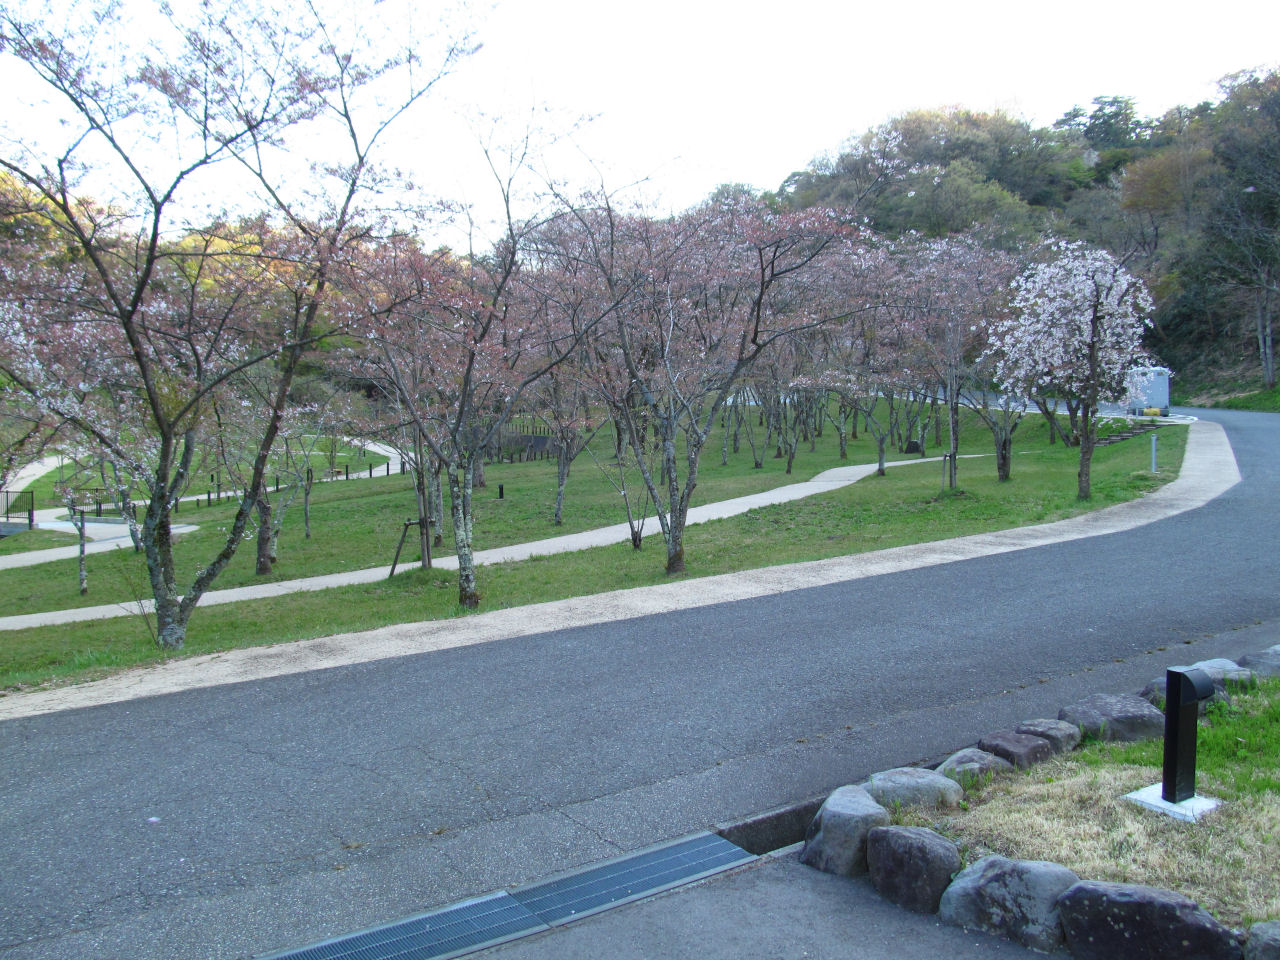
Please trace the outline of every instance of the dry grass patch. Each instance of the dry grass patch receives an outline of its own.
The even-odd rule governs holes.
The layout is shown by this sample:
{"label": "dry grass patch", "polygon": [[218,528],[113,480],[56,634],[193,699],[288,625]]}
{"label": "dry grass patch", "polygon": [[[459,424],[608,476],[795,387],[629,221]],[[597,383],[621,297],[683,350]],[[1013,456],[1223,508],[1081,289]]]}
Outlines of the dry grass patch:
{"label": "dry grass patch", "polygon": [[902,821],[931,826],[957,841],[967,864],[992,853],[1016,859],[1047,860],[1066,865],[1083,879],[1141,884],[1178,891],[1195,900],[1229,926],[1245,926],[1262,920],[1280,920],[1280,797],[1276,777],[1280,752],[1280,684],[1271,681],[1253,690],[1235,693],[1235,706],[1214,712],[1200,724],[1197,793],[1227,801],[1196,823],[1185,823],[1125,801],[1123,795],[1161,780],[1161,743],[1155,740],[1140,744],[1096,743],[1023,772],[996,778],[968,790],[964,809],[940,814],[936,811],[904,811]]}
{"label": "dry grass patch", "polygon": [[[1050,761],[1023,775],[1000,777],[969,795],[967,811],[958,811],[940,823],[942,830],[960,843],[967,863],[992,853],[1018,859],[1048,860],[1066,865],[1084,879],[1142,884],[1175,890],[1193,898],[1227,924],[1237,926],[1267,919],[1280,919],[1280,892],[1277,888],[1277,861],[1280,854],[1280,796],[1269,794],[1232,801],[1193,825],[1140,808],[1122,796],[1159,780],[1160,770],[1141,766],[1097,767],[1069,757]],[[1202,777],[1197,789],[1203,794],[1214,794],[1214,783]]]}

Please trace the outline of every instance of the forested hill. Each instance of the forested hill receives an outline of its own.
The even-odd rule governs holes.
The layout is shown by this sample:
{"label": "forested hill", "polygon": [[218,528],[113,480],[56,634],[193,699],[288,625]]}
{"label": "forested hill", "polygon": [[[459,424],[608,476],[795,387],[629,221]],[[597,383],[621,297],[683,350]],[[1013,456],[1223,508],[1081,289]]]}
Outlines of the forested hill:
{"label": "forested hill", "polygon": [[1176,108],[1155,119],[1139,116],[1130,97],[1096,97],[1090,111],[1075,107],[1047,129],[1001,113],[977,113],[963,109],[919,110],[899,116],[847,143],[840,154],[789,176],[773,196],[778,203],[797,208],[820,204],[856,206],[877,229],[893,236],[910,230],[937,237],[981,226],[1012,243],[1047,233],[1093,242],[1110,250],[1147,279],[1158,305],[1149,347],[1180,374],[1180,395],[1211,394],[1275,384],[1271,330],[1280,302],[1280,72],[1244,72],[1225,81],[1220,101]]}

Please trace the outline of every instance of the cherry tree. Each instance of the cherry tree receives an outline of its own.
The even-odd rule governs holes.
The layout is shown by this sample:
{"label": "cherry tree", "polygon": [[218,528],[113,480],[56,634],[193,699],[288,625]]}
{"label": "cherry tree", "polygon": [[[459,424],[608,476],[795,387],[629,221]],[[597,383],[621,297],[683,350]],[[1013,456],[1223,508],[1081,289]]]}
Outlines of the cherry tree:
{"label": "cherry tree", "polygon": [[[902,263],[898,296],[905,306],[912,335],[913,363],[941,388],[941,398],[947,413],[949,469],[949,488],[957,488],[960,406],[991,400],[986,392],[967,390],[981,374],[974,368],[985,346],[988,320],[1001,312],[1017,268],[1015,259],[971,233],[930,240],[912,239],[895,249]],[[978,413],[993,430],[1009,421],[1004,416],[988,420],[985,408],[978,407]],[[1008,460],[998,458],[998,472],[1007,480]],[[1001,438],[996,439],[997,453],[1001,450]]]}
{"label": "cherry tree", "polygon": [[[636,285],[611,313],[611,363],[601,365],[626,374],[598,384],[615,414],[622,420],[664,536],[668,574],[685,570],[684,533],[702,453],[723,408],[757,360],[779,340],[830,319],[824,303],[806,294],[839,238],[848,231],[844,223],[829,211],[813,209],[797,214],[776,213],[745,193],[724,194],[682,215],[661,219],[636,215],[608,219],[615,257],[599,259],[601,282],[615,291],[625,278]],[[645,457],[644,439],[651,430],[660,451],[656,476]]]}
{"label": "cherry tree", "polygon": [[[142,7],[106,3],[9,6],[0,13],[0,54],[47,90],[57,125],[34,103],[4,124],[3,212],[38,219],[56,240],[44,257],[7,262],[0,293],[0,370],[32,403],[68,425],[134,477],[148,497],[142,533],[161,647],[180,648],[195,604],[234,555],[254,510],[294,377],[310,351],[353,319],[332,290],[332,275],[355,243],[366,242],[377,220],[366,204],[372,190],[394,186],[373,153],[390,124],[404,115],[469,48],[465,37],[444,41],[438,63],[424,70],[418,50],[372,43],[366,29],[379,21],[354,5],[327,21],[321,4],[307,4],[305,16],[281,5],[158,5],[148,21]],[[256,420],[248,481],[222,546],[182,589],[172,558],[171,515],[212,428],[214,400],[241,373],[260,364],[273,376]],[[247,177],[254,198],[272,212],[249,223],[214,212],[218,196],[241,188]],[[290,148],[305,131],[314,166],[305,173]],[[239,179],[214,175],[238,169]]]}
{"label": "cherry tree", "polygon": [[1107,252],[1079,243],[1059,241],[1047,247],[1042,258],[1013,283],[1012,313],[992,325],[988,356],[993,360],[996,379],[1004,388],[1025,395],[1055,394],[1080,405],[1080,454],[1078,478],[1078,498],[1089,499],[1091,458],[1097,437],[1097,412],[1102,401],[1120,401],[1126,396],[1129,370],[1148,361],[1141,343],[1154,304],[1143,282],[1129,273],[1121,262]]}
{"label": "cherry tree", "polygon": [[520,409],[531,387],[554,368],[574,358],[585,335],[615,308],[610,294],[591,299],[567,326],[561,316],[548,321],[545,281],[538,278],[539,269],[554,270],[545,253],[534,256],[534,236],[547,240],[549,220],[577,221],[578,213],[570,211],[517,218],[512,212],[514,170],[497,179],[508,213],[504,236],[486,252],[460,257],[444,251],[428,256],[410,239],[374,250],[379,261],[348,285],[368,301],[365,343],[350,363],[351,372],[382,387],[385,396],[396,404],[399,414],[441,465],[449,486],[461,605],[474,609],[480,601],[475,560],[473,494],[478,472],[514,411]]}

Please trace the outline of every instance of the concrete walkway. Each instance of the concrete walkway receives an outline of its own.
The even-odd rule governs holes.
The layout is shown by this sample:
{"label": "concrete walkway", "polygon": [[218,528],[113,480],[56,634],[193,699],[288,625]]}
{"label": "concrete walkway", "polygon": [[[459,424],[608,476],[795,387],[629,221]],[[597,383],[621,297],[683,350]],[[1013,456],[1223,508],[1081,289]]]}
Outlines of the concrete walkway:
{"label": "concrete walkway", "polygon": [[[1200,507],[1240,482],[1241,476],[1224,429],[1215,423],[1200,420],[1191,425],[1180,477],[1145,497],[1066,520],[831,559],[757,569],[697,579],[694,590],[686,580],[489,612],[461,618],[394,625],[367,631],[181,659],[84,684],[0,698],[0,720],[392,658],[771,595],[1125,531]],[[376,580],[386,576],[387,567],[207,594],[207,602],[225,602],[280,593]],[[570,550],[566,542],[577,539],[583,547],[610,542],[600,530],[486,552],[477,556],[480,563],[550,552],[548,542]],[[782,502],[789,487],[700,508],[699,521],[727,515],[771,502]],[[801,485],[807,495],[847,484],[875,470],[875,466],[837,468]],[[124,604],[102,608],[99,616],[119,616],[126,612]],[[0,619],[0,628],[16,629],[23,616]],[[61,612],[30,615],[54,623]]]}
{"label": "concrete walkway", "polygon": [[[691,508],[686,522],[691,525],[744,513],[756,508],[800,499],[845,487],[877,472],[876,463],[830,469],[808,481],[787,485],[760,493]],[[318,576],[211,591],[202,596],[199,606],[210,606],[373,582],[389,578],[390,565]],[[625,523],[587,531],[476,552],[476,564],[491,564],[575,551],[630,541],[630,527]],[[0,631],[152,613],[154,600],[141,600],[0,618]],[[133,547],[124,524],[90,524],[88,535],[96,541],[85,548],[88,554]],[[75,545],[0,557],[0,570],[76,557],[79,549]],[[66,512],[56,509],[37,512],[40,529],[75,529],[69,521],[53,521]],[[433,557],[434,569],[457,570],[456,556]],[[940,462],[940,457],[889,462],[891,467]],[[196,529],[191,526],[177,526],[175,534]],[[411,570],[411,564],[401,564],[400,570]]]}

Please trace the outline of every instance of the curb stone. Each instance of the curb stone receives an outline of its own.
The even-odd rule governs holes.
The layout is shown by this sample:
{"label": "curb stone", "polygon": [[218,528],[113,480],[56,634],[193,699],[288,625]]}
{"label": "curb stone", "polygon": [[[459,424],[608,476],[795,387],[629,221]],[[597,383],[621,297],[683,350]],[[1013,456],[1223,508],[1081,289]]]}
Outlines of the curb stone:
{"label": "curb stone", "polygon": [[[1065,942],[1076,960],[1104,960],[1111,957],[1157,958],[1179,956],[1252,960],[1280,960],[1280,922],[1255,923],[1247,933],[1229,930],[1195,902],[1176,892],[1153,887],[1079,880],[1068,868],[1046,861],[1018,861],[988,856],[956,872],[929,913],[941,911],[943,921],[966,927],[974,926],[1038,950],[1050,950]],[[1142,739],[1163,736],[1163,715],[1157,732],[1148,712],[1159,712],[1140,696],[1097,694],[1059,712],[1059,717],[1079,717],[1079,722],[1035,719],[989,735],[979,742],[990,746],[1003,738],[1036,739],[1045,747],[1025,767],[1060,752],[1073,749],[1081,741],[1066,729],[1069,725],[1082,735],[1096,722],[1105,734],[1105,708],[1136,712],[1138,717],[1113,739]],[[869,828],[859,840],[862,864],[871,860],[874,886],[891,901],[921,913],[922,898],[909,891],[928,888],[928,877],[892,877],[891,868],[923,870],[923,858],[889,857],[879,852],[888,837],[915,829],[945,839],[927,828],[881,827]],[[1051,871],[1056,882],[1068,876],[1075,879],[1052,897],[1054,903],[1031,908],[1025,890],[1013,908],[993,894],[989,919],[973,889],[975,875],[990,871],[1024,875],[1033,868]],[[966,791],[985,776],[1014,770],[1012,762],[985,750],[971,747],[956,752],[938,765],[937,771],[959,782]],[[1242,657],[1235,676],[1228,660],[1213,665],[1235,682],[1253,682]],[[1256,663],[1265,663],[1270,656],[1280,659],[1279,643],[1260,654],[1247,655]],[[867,784],[888,778],[897,770],[872,774]],[[868,857],[869,838],[875,834],[877,852]],[[842,787],[831,795],[850,790],[866,793],[861,787]],[[1122,941],[1105,940],[1108,930]],[[815,816],[809,835],[819,826]]]}

